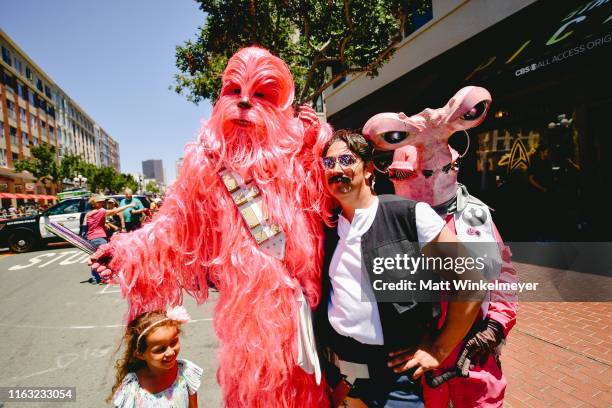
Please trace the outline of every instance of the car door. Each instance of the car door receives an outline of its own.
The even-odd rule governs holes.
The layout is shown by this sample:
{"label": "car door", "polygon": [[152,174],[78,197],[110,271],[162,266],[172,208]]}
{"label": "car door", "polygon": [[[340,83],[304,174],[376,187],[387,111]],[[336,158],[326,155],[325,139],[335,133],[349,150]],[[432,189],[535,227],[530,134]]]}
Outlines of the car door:
{"label": "car door", "polygon": [[77,234],[79,233],[80,225],[82,199],[70,199],[61,202],[50,208],[41,216],[39,225],[41,237],[44,238],[56,237],[45,229],[45,225],[49,223],[50,221],[56,223],[61,224]]}

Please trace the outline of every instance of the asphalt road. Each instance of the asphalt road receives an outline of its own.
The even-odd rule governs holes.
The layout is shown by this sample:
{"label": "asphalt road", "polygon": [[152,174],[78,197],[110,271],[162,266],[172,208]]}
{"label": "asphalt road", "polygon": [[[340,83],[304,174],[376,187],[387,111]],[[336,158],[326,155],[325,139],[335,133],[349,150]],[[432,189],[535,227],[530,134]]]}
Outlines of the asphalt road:
{"label": "asphalt road", "polygon": [[[64,248],[0,257],[0,387],[76,387],[77,402],[4,403],[4,407],[109,407],[104,401],[111,389],[114,379],[114,363],[119,356],[115,353],[123,331],[122,325],[126,304],[116,286],[94,285],[85,282],[88,278],[87,255],[73,248]],[[201,387],[198,393],[199,407],[217,407],[221,405],[221,394],[215,378],[217,363],[217,343],[212,324],[213,308],[218,294],[212,291],[208,303],[199,306],[190,298],[186,297],[185,305],[194,321],[185,326],[180,357],[189,359],[204,368]]]}

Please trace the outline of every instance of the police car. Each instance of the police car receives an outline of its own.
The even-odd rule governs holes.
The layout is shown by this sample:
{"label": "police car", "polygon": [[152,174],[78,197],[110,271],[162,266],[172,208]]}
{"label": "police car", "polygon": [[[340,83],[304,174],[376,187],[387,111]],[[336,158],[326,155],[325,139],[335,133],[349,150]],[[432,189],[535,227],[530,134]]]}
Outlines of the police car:
{"label": "police car", "polygon": [[[51,242],[59,242],[63,240],[46,230],[45,225],[52,221],[63,225],[78,234],[86,213],[89,209],[88,200],[90,195],[79,195],[77,196],[64,196],[63,200],[39,214],[18,218],[0,220],[0,248],[9,247],[13,252],[22,253],[27,252]],[[151,205],[145,196],[135,195],[147,209]],[[113,198],[119,202],[126,196],[122,195],[112,195],[107,198]]]}

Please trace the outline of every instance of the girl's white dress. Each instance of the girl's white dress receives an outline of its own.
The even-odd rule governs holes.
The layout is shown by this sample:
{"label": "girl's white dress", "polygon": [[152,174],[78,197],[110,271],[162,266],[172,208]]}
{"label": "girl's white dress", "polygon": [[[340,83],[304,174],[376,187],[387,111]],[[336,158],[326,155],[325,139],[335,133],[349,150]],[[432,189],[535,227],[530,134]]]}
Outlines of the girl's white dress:
{"label": "girl's white dress", "polygon": [[168,388],[158,393],[153,394],[141,387],[138,380],[136,373],[132,372],[128,373],[124,378],[122,383],[116,392],[113,399],[113,403],[116,407],[123,408],[188,408],[189,404],[189,395],[195,394],[199,388],[201,376],[203,372],[202,368],[187,360],[182,359],[178,359],[178,370],[177,377],[173,384]]}

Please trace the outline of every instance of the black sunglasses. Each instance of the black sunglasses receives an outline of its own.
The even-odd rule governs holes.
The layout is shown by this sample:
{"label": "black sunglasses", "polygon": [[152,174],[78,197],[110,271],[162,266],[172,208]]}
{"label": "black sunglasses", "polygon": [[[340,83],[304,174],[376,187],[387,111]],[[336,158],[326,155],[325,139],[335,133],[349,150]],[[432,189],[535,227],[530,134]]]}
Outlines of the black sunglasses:
{"label": "black sunglasses", "polygon": [[345,168],[349,167],[357,162],[357,159],[351,154],[345,153],[347,154],[342,154],[338,156],[327,156],[322,158],[322,163],[325,169],[332,170],[335,166],[337,160],[341,168]]}

